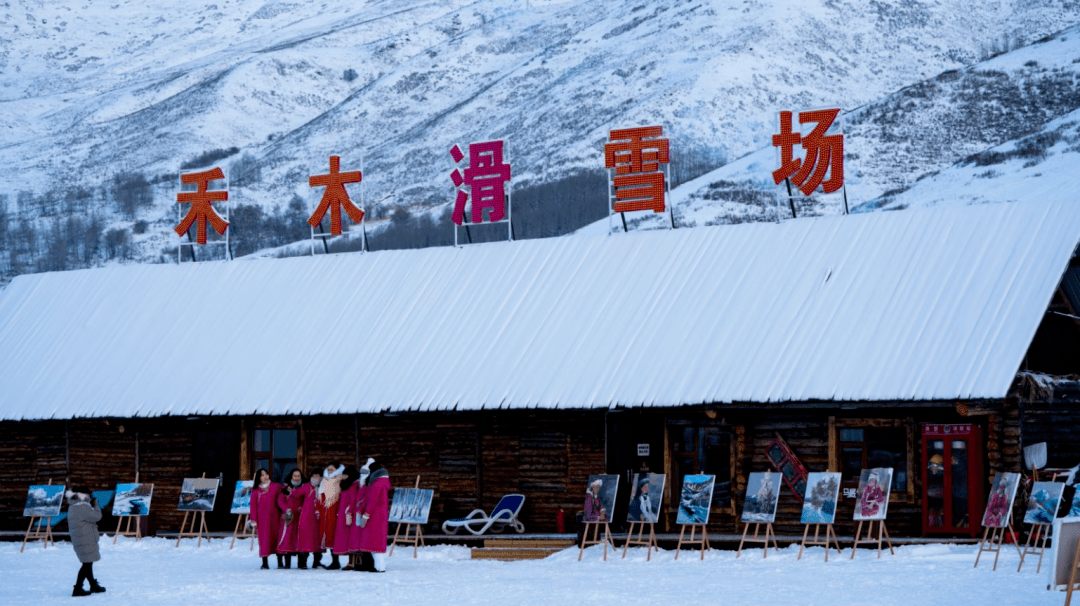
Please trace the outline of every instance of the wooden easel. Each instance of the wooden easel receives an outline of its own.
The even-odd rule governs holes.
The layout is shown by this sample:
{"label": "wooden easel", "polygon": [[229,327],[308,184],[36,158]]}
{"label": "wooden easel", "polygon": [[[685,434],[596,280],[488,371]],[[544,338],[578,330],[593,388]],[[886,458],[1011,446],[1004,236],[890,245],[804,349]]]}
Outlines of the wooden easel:
{"label": "wooden easel", "polygon": [[[132,522],[132,518],[140,518],[142,516],[126,515],[124,516],[118,516],[118,523],[116,531],[114,534],[113,544],[115,545],[119,536],[134,536],[137,541],[141,540],[142,536],[141,529],[141,521],[135,523],[135,531],[131,530]],[[134,483],[138,485],[138,472],[135,477]],[[121,532],[121,527],[126,522],[126,528]]]}
{"label": "wooden easel", "polygon": [[[808,540],[808,534],[811,524],[807,524],[804,533],[802,542],[797,560],[801,560],[804,548],[810,546],[820,545],[826,547],[825,556],[825,561],[828,562],[829,554],[831,549],[830,544],[830,538],[833,546],[838,550],[838,555],[843,555],[839,546],[837,537],[833,529],[833,524],[822,524],[816,523],[812,524],[815,528],[815,533],[812,540]],[[819,540],[820,526],[826,527],[826,535],[823,540]]]}
{"label": "wooden easel", "polygon": [[[655,523],[640,521],[638,522],[630,522],[630,526],[628,531],[623,553],[622,558],[625,559],[628,548],[632,545],[642,545],[648,547],[647,556],[647,561],[650,561],[653,550],[659,551],[654,531]],[[644,532],[647,527],[648,531],[648,538],[643,540]],[[638,533],[636,539],[634,536],[635,526],[637,526]]]}
{"label": "wooden easel", "polygon": [[[974,568],[978,567],[982,552],[991,552],[995,553],[995,561],[992,570],[996,570],[1005,533],[1005,527],[998,528],[988,528],[984,529],[984,534],[980,544]],[[1013,538],[1013,542],[1022,559],[1023,555],[1020,551],[1020,547],[1011,520],[1008,529]],[[988,532],[990,536],[988,541],[987,539]]]}
{"label": "wooden easel", "polygon": [[[140,518],[143,516],[125,515],[127,516],[118,516],[119,518],[117,528],[114,537],[113,544],[115,545],[119,536],[134,536],[137,541],[141,540],[142,536],[141,529],[141,522],[134,522],[135,529],[132,531],[132,520]],[[124,530],[121,530],[121,526],[126,523]]]}
{"label": "wooden easel", "polygon": [[[744,529],[737,553],[736,558],[740,557],[744,543],[763,543],[763,559],[767,558],[768,550],[770,539],[775,550],[778,552],[778,548],[771,522],[751,522],[745,524]],[[748,538],[747,534],[752,524],[754,528],[754,532],[752,537]],[[764,536],[760,538],[761,526],[764,525]]]}
{"label": "wooden easel", "polygon": [[1033,525],[1021,554],[1021,559],[1017,571],[1020,572],[1028,554],[1038,554],[1039,558],[1037,569],[1037,574],[1041,569],[1041,565],[1051,530],[1051,524],[1045,524],[1037,523]]}
{"label": "wooden easel", "polygon": [[[609,523],[606,521],[601,522],[585,522],[585,528],[582,541],[579,552],[579,561],[581,561],[583,554],[585,548],[592,545],[603,544],[604,548],[603,560],[606,561],[608,547],[610,543],[613,552],[615,548],[611,536]],[[604,533],[603,539],[599,539],[599,531],[602,526]],[[589,538],[590,529],[593,533],[593,539]]]}
{"label": "wooden easel", "polygon": [[1066,598],[1063,606],[1070,606],[1072,595],[1080,579],[1078,579],[1078,569],[1080,569],[1080,539],[1078,539],[1069,575],[1068,585],[1066,591]]}
{"label": "wooden easel", "polygon": [[[867,526],[867,532],[864,539],[862,534],[862,530],[865,520],[860,520],[858,524],[852,549],[851,559],[853,560],[859,544],[868,544],[877,546],[877,557],[880,558],[882,553],[882,544],[883,538],[887,543],[891,555],[895,555],[889,534],[884,525],[884,520],[869,520]],[[875,539],[873,530],[876,522],[878,529]]]}
{"label": "wooden easel", "polygon": [[[417,558],[418,547],[425,545],[422,532],[421,524],[415,523],[406,523],[404,536],[400,541],[401,544],[410,544],[414,546],[413,559]],[[398,537],[403,523],[398,522],[387,558],[392,556],[394,548],[399,542]],[[419,489],[420,477],[418,474],[414,488]],[[414,532],[411,536],[409,532]]]}
{"label": "wooden easel", "polygon": [[[680,537],[677,546],[675,557],[676,561],[683,545],[691,546],[696,545],[700,545],[700,557],[703,561],[706,550],[711,549],[708,538],[707,529],[705,524],[681,524]],[[702,534],[700,539],[695,539],[696,530],[699,526]],[[690,537],[684,540],[684,535],[687,527],[691,529]]]}
{"label": "wooden easel", "polygon": [[[47,548],[50,543],[55,543],[53,536],[51,525],[51,516],[31,516],[30,522],[21,547],[20,553],[24,551],[26,543],[30,539],[44,539],[44,544],[43,548]],[[45,530],[41,531],[41,521],[44,520]],[[52,479],[50,479],[47,485],[52,485]]]}
{"label": "wooden easel", "polygon": [[234,548],[235,543],[238,538],[242,540],[249,538],[251,539],[251,545],[248,551],[253,551],[257,529],[249,528],[248,523],[250,516],[249,514],[239,514],[236,526],[234,530],[232,541],[230,545],[230,550]]}
{"label": "wooden easel", "polygon": [[[179,548],[182,537],[198,538],[197,547],[201,547],[201,541],[205,533],[209,542],[208,531],[205,520],[205,511],[194,512],[186,511],[180,530],[175,547]],[[191,517],[191,525],[189,530],[185,532],[190,514],[195,513]],[[196,532],[196,520],[199,520],[199,528]],[[205,471],[201,477],[206,478]]]}

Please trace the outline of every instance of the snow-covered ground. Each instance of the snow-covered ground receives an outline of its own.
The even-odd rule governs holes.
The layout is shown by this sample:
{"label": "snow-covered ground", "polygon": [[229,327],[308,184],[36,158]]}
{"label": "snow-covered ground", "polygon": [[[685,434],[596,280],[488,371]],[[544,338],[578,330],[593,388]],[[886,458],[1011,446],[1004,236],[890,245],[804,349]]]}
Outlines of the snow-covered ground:
{"label": "snow-covered ground", "polygon": [[[624,561],[620,551],[603,562],[601,546],[589,547],[581,563],[575,547],[541,560],[514,562],[470,560],[468,548],[451,546],[426,547],[414,561],[407,550],[395,552],[384,574],[315,570],[259,570],[259,559],[243,544],[230,551],[229,540],[216,540],[197,549],[192,539],[175,549],[175,541],[150,537],[139,542],[123,537],[116,546],[104,535],[101,540],[102,560],[93,568],[108,593],[85,598],[86,603],[143,605],[174,604],[272,605],[289,603],[374,604],[681,604],[824,605],[926,606],[1047,605],[1064,603],[1063,593],[1046,591],[1046,562],[1040,574],[1030,564],[1017,574],[1018,554],[1005,551],[995,572],[985,556],[978,569],[973,569],[977,547],[942,544],[899,546],[895,556],[874,557],[874,552],[861,549],[851,561],[848,550],[824,563],[822,548],[809,548],[799,562],[797,546],[786,547],[762,560],[760,548],[746,552],[737,560],[733,551],[712,550],[701,562],[696,553],[684,552],[676,562],[673,551],[662,551],[647,562],[644,548],[632,549]],[[68,542],[45,549],[36,543],[19,552],[20,543],[1,543],[0,552],[1,597],[5,606],[67,602],[79,564]]]}

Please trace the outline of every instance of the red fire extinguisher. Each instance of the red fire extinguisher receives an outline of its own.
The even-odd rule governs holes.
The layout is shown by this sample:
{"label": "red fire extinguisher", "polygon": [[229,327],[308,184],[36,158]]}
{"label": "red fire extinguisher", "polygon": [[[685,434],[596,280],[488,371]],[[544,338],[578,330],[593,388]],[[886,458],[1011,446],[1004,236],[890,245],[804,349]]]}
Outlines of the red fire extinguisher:
{"label": "red fire extinguisher", "polygon": [[557,513],[556,522],[556,527],[557,533],[561,534],[565,533],[565,513],[563,509],[559,509]]}

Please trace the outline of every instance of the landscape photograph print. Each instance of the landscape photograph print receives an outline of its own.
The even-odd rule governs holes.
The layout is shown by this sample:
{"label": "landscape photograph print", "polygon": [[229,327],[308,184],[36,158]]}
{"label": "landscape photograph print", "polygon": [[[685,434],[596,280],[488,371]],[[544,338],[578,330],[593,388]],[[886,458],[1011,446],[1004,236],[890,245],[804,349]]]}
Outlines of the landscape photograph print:
{"label": "landscape photograph print", "polygon": [[25,503],[23,515],[27,517],[40,516],[54,516],[60,513],[65,491],[65,485],[35,485],[29,487]]}
{"label": "landscape photograph print", "polygon": [[801,524],[831,524],[835,522],[836,508],[842,475],[838,472],[813,472],[808,474],[807,483],[801,517]]}
{"label": "landscape photograph print", "polygon": [[715,475],[707,474],[693,474],[684,476],[679,502],[676,524],[708,524],[715,481]]}
{"label": "landscape photograph print", "polygon": [[741,518],[743,522],[759,522],[771,523],[775,521],[776,509],[779,497],[779,488],[780,476],[769,471],[751,473],[747,481],[747,491]]}
{"label": "landscape photograph print", "polygon": [[112,516],[145,516],[149,514],[154,484],[150,483],[117,483],[112,510]]}
{"label": "landscape photograph print", "polygon": [[213,510],[219,482],[216,478],[185,478],[182,485],[178,507],[179,511],[200,511],[207,512]]}

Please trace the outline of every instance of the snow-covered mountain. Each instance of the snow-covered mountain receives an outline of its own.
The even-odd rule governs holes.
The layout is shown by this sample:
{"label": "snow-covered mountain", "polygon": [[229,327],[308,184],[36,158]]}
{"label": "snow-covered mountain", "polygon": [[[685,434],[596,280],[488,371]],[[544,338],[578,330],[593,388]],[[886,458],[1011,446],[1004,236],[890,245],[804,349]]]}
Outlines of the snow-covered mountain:
{"label": "snow-covered mountain", "polygon": [[[452,199],[450,147],[456,143],[506,138],[516,189],[563,181],[601,168],[603,143],[612,128],[661,123],[672,142],[672,175],[677,182],[720,168],[675,190],[676,216],[683,225],[764,219],[775,210],[778,189],[766,180],[776,160],[770,144],[778,109],[845,107],[843,125],[848,153],[848,204],[855,209],[919,205],[918,187],[970,155],[1031,133],[1077,109],[1077,31],[1065,30],[1080,21],[1080,2],[1061,0],[656,0],[624,3],[612,0],[350,1],[313,3],[254,0],[199,1],[174,6],[125,0],[5,0],[0,6],[0,195],[6,194],[7,237],[0,225],[0,272],[34,270],[32,248],[44,249],[48,238],[13,242],[22,226],[62,235],[67,218],[95,216],[104,234],[135,235],[135,259],[154,260],[174,244],[176,173],[181,164],[205,161],[232,167],[232,200],[280,214],[297,195],[305,207],[314,201],[306,177],[326,171],[328,155],[342,155],[343,169],[364,168],[364,190],[372,219],[384,219],[399,209],[440,212]],[[125,211],[119,208],[117,176],[143,179],[151,196]],[[836,200],[805,203],[804,212],[833,212]]]}

